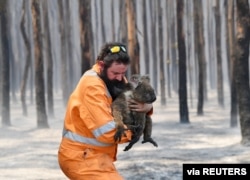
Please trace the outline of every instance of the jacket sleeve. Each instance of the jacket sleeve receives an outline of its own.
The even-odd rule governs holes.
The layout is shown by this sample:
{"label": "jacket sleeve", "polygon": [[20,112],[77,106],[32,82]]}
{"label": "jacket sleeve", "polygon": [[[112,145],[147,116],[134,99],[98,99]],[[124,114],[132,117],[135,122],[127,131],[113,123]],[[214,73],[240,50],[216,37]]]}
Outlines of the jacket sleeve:
{"label": "jacket sleeve", "polygon": [[147,115],[150,116],[153,114],[153,106],[149,112],[147,112]]}
{"label": "jacket sleeve", "polygon": [[[107,89],[106,89],[105,85],[98,83],[94,84],[94,83],[85,88],[82,99],[83,103],[82,107],[80,111],[80,115],[88,129],[90,129],[93,135],[98,141],[106,143],[115,143],[114,138],[114,136],[116,132],[116,125],[113,117],[112,114],[111,106],[112,100],[108,95]],[[123,143],[127,142],[131,140],[132,132],[130,131],[125,131],[125,135],[124,135],[119,143]]]}

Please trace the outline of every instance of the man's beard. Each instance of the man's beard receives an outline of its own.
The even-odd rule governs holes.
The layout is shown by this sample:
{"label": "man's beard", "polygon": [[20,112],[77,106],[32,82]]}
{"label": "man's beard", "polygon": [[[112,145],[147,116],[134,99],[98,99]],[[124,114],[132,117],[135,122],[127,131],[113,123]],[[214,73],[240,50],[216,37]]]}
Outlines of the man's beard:
{"label": "man's beard", "polygon": [[109,80],[107,76],[107,70],[106,68],[99,74],[100,78],[104,81],[106,85],[113,100],[115,100],[118,95],[123,91],[126,85],[127,84],[123,81],[125,80],[120,81],[116,80]]}

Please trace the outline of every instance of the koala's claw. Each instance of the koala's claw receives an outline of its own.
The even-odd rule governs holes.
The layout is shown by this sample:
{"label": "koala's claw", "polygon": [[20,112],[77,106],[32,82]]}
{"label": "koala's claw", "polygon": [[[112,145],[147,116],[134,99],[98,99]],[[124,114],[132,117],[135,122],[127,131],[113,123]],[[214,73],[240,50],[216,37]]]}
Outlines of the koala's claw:
{"label": "koala's claw", "polygon": [[121,140],[122,133],[117,131],[114,136],[115,143],[116,142],[120,142]]}
{"label": "koala's claw", "polygon": [[142,141],[143,144],[148,142],[152,143],[155,147],[158,147],[158,144],[150,137],[145,139]]}
{"label": "koala's claw", "polygon": [[121,127],[118,127],[116,132],[114,136],[115,143],[116,142],[120,142],[122,137],[122,135],[126,136],[125,131],[125,129]]}
{"label": "koala's claw", "polygon": [[126,146],[123,151],[127,151],[133,146]]}

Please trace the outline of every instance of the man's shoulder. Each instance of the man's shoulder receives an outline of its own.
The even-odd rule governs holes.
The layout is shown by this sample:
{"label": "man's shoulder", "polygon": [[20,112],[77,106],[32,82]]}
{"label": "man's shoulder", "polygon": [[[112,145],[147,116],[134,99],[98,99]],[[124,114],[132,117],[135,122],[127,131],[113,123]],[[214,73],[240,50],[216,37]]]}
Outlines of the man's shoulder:
{"label": "man's shoulder", "polygon": [[83,74],[83,75],[81,79],[82,83],[84,83],[86,85],[104,85],[103,81],[102,80],[97,73],[98,72],[96,72],[92,69],[87,71]]}
{"label": "man's shoulder", "polygon": [[93,68],[91,69],[90,69],[85,72],[84,71],[83,77],[87,76],[88,77],[89,76],[98,77],[97,70],[96,72]]}

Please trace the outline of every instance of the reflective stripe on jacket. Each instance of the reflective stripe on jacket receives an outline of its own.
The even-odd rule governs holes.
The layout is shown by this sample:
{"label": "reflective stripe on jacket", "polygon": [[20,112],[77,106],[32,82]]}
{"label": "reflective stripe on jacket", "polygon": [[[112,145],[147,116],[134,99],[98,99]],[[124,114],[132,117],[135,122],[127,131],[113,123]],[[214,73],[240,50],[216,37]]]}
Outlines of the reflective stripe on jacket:
{"label": "reflective stripe on jacket", "polygon": [[[117,144],[114,140],[114,135],[116,131],[116,125],[113,118],[112,114],[111,109],[112,98],[105,84],[102,79],[98,75],[100,70],[99,66],[95,64],[92,69],[84,73],[75,89],[72,93],[69,99],[65,116],[64,126],[63,137],[70,140],[74,143],[74,147],[78,146],[82,148],[82,146],[86,147],[90,147],[98,150],[107,152],[111,157],[114,161],[116,158]],[[127,142],[131,139],[131,135],[132,135],[130,131],[126,131],[126,136],[123,136],[119,143]]]}

